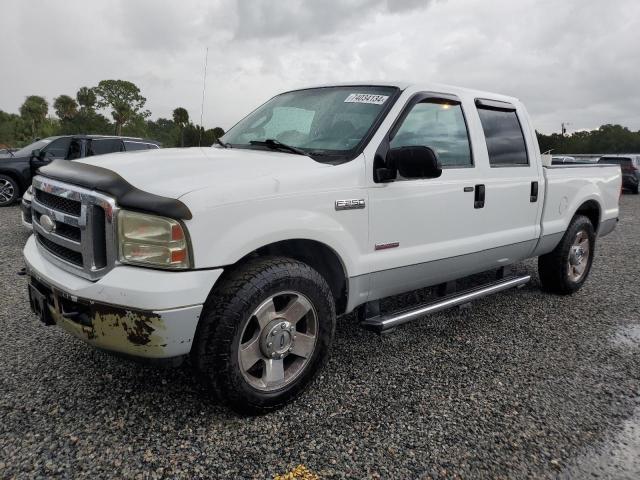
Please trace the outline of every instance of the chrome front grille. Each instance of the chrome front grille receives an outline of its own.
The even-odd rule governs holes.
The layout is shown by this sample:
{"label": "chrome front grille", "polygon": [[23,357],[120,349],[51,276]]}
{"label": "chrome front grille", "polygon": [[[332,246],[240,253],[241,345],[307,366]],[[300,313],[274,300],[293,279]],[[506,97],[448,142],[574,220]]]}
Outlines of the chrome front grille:
{"label": "chrome front grille", "polygon": [[90,280],[96,280],[109,271],[116,264],[116,226],[115,221],[116,205],[114,199],[100,193],[40,176],[36,176],[33,180],[34,195],[32,201],[33,227],[39,249],[48,259],[60,267]]}

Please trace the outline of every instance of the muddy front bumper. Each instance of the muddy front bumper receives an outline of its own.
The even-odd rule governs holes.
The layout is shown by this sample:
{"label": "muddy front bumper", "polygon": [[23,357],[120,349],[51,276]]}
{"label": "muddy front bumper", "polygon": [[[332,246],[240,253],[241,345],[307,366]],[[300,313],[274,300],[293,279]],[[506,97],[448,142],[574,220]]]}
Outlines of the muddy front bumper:
{"label": "muddy front bumper", "polygon": [[41,254],[32,236],[27,242],[24,251],[24,257],[30,279],[29,286],[29,296],[31,307],[45,324],[56,325],[78,338],[96,347],[135,357],[162,359],[184,356],[190,352],[203,304],[211,289],[222,272],[222,269],[180,272],[171,272],[124,266],[118,266],[95,283],[72,275],[49,262]]}

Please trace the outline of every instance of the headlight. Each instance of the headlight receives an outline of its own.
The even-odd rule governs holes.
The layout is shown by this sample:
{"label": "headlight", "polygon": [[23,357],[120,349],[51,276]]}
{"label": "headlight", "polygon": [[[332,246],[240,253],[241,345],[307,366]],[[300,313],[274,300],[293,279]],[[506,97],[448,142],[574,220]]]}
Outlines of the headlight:
{"label": "headlight", "polygon": [[168,218],[123,210],[118,212],[118,229],[119,257],[121,262],[125,263],[138,264],[169,269],[185,269],[191,266],[188,240],[184,229],[178,221]]}

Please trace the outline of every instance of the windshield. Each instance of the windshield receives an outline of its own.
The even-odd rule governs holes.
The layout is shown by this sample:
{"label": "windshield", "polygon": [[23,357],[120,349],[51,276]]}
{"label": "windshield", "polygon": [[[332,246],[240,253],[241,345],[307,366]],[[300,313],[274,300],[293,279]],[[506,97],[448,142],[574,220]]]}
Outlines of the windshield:
{"label": "windshield", "polygon": [[235,148],[271,148],[259,142],[273,140],[304,151],[311,156],[331,156],[344,157],[353,155],[372,130],[376,122],[389,107],[397,88],[393,87],[359,86],[348,87],[325,87],[288,92],[274,97],[246,117],[228,131],[222,138],[225,143]]}
{"label": "windshield", "polygon": [[31,155],[32,151],[36,149],[42,149],[52,141],[55,137],[39,140],[31,144],[26,146],[19,150],[15,152],[13,152],[14,156],[26,156]]}

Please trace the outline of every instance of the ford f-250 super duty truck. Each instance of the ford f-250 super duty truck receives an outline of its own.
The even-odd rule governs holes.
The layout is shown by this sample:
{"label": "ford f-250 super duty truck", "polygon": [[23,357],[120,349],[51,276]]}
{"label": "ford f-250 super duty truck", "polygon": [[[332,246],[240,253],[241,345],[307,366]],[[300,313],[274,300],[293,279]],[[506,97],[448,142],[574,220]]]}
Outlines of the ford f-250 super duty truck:
{"label": "ford f-250 super duty truck", "polygon": [[[621,183],[620,166],[543,166],[533,126],[522,104],[513,97],[438,85],[395,84],[334,85],[290,91],[272,98],[235,125],[211,148],[157,150],[69,162],[57,161],[41,168],[33,183],[33,233],[23,250],[30,279],[29,294],[32,307],[46,325],[56,324],[93,346],[131,356],[173,361],[189,357],[207,386],[236,410],[252,413],[269,411],[289,401],[308,384],[328,357],[337,316],[357,310],[361,325],[381,333],[417,317],[526,283],[530,276],[505,274],[507,265],[536,256],[543,288],[558,295],[575,292],[585,282],[593,261],[596,239],[615,229]],[[382,315],[378,300],[403,292],[434,285],[447,286],[433,302]],[[455,289],[454,280],[493,269],[503,273],[493,282],[460,291]]]}

